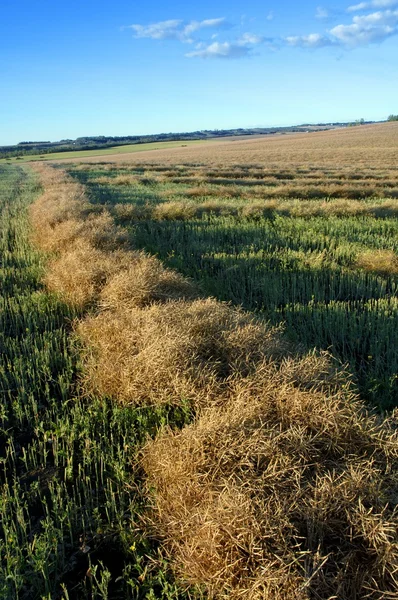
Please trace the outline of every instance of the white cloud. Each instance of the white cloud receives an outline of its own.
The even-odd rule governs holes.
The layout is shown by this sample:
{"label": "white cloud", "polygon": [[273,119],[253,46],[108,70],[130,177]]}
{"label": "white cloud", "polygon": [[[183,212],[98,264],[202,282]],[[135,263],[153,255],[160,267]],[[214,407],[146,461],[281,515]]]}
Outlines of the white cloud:
{"label": "white cloud", "polygon": [[[356,15],[352,17],[351,23],[347,24],[338,24],[327,32],[328,35],[318,33],[314,33],[307,35],[289,36],[284,39],[285,43],[291,46],[316,49],[328,46],[337,46],[349,48],[354,48],[362,46],[367,46],[373,43],[380,43],[394,35],[398,35],[398,10],[382,10],[362,15]],[[387,2],[392,0],[373,0],[373,3],[380,2]],[[398,5],[398,0],[394,2]]]}
{"label": "white cloud", "polygon": [[264,37],[249,33],[244,33],[241,37],[237,42],[238,45],[255,45],[263,42],[265,38]]}
{"label": "white cloud", "polygon": [[372,0],[368,2],[362,2],[358,4],[354,5],[348,7],[347,12],[357,12],[372,9],[394,8],[394,7],[398,6],[398,0]]}
{"label": "white cloud", "polygon": [[254,46],[266,42],[271,42],[272,40],[253,34],[246,32],[240,38],[231,42],[214,42],[210,44],[200,44],[196,46],[196,50],[186,54],[187,57],[192,58],[204,58],[235,59],[250,56]]}
{"label": "white cloud", "polygon": [[272,21],[274,18],[274,13],[271,9],[268,14],[266,18],[268,21]]}
{"label": "white cloud", "polygon": [[244,57],[249,55],[251,51],[251,47],[235,42],[236,43],[226,42],[213,42],[213,43],[205,47],[186,54],[187,57],[192,58],[198,57],[199,58],[214,58],[235,59]]}
{"label": "white cloud", "polygon": [[[148,38],[156,40],[177,40],[184,43],[194,44],[194,50],[184,55],[190,58],[196,57],[205,58],[225,58],[232,59],[244,57],[250,55],[256,45],[263,43],[270,45],[275,41],[249,32],[243,33],[239,38],[226,41],[218,40],[219,33],[231,27],[224,17],[212,19],[207,19],[200,21],[193,20],[188,22],[178,19],[163,21],[147,25],[135,24],[128,27],[134,31],[136,38]],[[203,32],[203,37],[198,34]]]}
{"label": "white cloud", "polygon": [[[224,17],[211,19],[184,21],[180,19],[172,19],[147,25],[133,24],[129,28],[133,30],[136,38],[148,38],[156,40],[177,40],[183,43],[194,44],[194,50],[186,54],[187,57],[236,59],[252,55],[255,46],[262,44],[270,50],[275,51],[283,45],[293,47],[314,50],[330,46],[335,47],[355,48],[381,42],[394,35],[398,35],[398,10],[393,10],[384,7],[398,6],[398,0],[371,0],[348,7],[349,12],[360,12],[348,18],[350,22],[337,24],[331,29],[322,33],[313,33],[306,35],[294,35],[278,39],[265,37],[245,31],[239,38],[225,40],[222,36],[222,31],[231,27]],[[331,11],[318,5],[316,17],[321,20],[331,19]],[[372,12],[366,11],[369,7],[379,7],[383,9]],[[266,19],[271,20],[273,16],[272,10]]]}
{"label": "white cloud", "polygon": [[184,34],[189,35],[201,29],[206,28],[219,27],[227,25],[225,18],[219,18],[215,19],[208,19],[201,21],[192,21],[184,27]]}
{"label": "white cloud", "polygon": [[159,22],[144,26],[136,24],[129,26],[135,33],[138,38],[167,39],[178,39],[181,35],[181,26],[183,22],[182,20],[167,20],[165,21]]}
{"label": "white cloud", "polygon": [[385,10],[387,11],[380,11],[361,16],[353,16],[353,24],[355,24],[362,28],[371,27],[382,25],[387,25],[396,24],[398,20],[398,11]]}
{"label": "white cloud", "polygon": [[317,33],[307,35],[299,36],[289,36],[284,39],[290,46],[306,48],[311,48],[316,49],[328,46],[333,45],[333,42],[327,37]]}
{"label": "white cloud", "polygon": [[224,18],[217,18],[215,19],[208,19],[201,21],[191,21],[187,23],[179,19],[168,20],[146,25],[134,24],[128,27],[133,30],[137,38],[148,38],[162,40],[177,40],[188,43],[192,43],[191,35],[202,29],[209,28],[225,28],[229,26]]}
{"label": "white cloud", "polygon": [[347,25],[338,25],[330,30],[330,34],[336,38],[339,43],[346,45],[350,47],[366,46],[372,43],[381,42],[394,35],[398,34],[398,11],[385,10],[372,13],[362,16],[354,16],[351,24]]}

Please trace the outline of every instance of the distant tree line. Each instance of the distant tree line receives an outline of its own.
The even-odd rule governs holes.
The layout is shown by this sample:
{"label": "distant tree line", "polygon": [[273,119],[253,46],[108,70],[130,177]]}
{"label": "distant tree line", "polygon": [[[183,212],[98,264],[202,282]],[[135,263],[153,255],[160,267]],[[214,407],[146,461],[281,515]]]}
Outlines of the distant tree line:
{"label": "distant tree line", "polygon": [[12,158],[30,155],[44,155],[57,152],[64,152],[82,150],[96,150],[128,144],[139,144],[155,142],[172,141],[202,140],[230,136],[267,135],[296,132],[311,131],[339,126],[345,126],[349,124],[337,122],[333,123],[320,123],[313,125],[308,124],[288,127],[254,128],[218,129],[179,133],[163,133],[151,135],[115,136],[91,136],[79,137],[74,140],[66,139],[57,142],[43,141],[24,141],[12,146],[0,146],[0,158]]}
{"label": "distant tree line", "polygon": [[391,116],[390,114],[387,120],[390,121],[398,121],[398,115],[391,114]]}

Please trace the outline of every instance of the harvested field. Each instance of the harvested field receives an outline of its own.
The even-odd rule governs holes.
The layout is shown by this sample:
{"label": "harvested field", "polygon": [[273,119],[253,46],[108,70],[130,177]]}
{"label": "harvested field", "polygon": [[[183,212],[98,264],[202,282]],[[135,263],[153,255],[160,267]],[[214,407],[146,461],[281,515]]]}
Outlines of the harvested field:
{"label": "harvested field", "polygon": [[183,161],[174,149],[161,164],[141,155],[129,163],[116,162],[71,165],[67,168],[74,178],[86,186],[92,206],[109,211],[117,223],[128,231],[132,246],[156,255],[169,267],[194,280],[204,294],[235,303],[260,314],[274,324],[285,322],[291,341],[330,351],[344,363],[348,363],[362,396],[372,404],[384,408],[396,405],[398,394],[398,351],[393,340],[398,337],[397,312],[398,169],[392,157],[398,152],[397,123],[378,125],[317,133],[275,137],[267,139],[226,142],[199,155],[201,148],[187,149]]}
{"label": "harvested field", "polygon": [[110,162],[120,164],[154,164],[161,160],[163,165],[180,165],[241,166],[246,169],[249,165],[265,167],[279,166],[309,169],[318,165],[335,165],[341,167],[347,167],[353,170],[369,166],[385,167],[389,169],[396,164],[397,148],[398,123],[387,123],[321,132],[274,136],[250,140],[219,141],[212,143],[211,148],[207,147],[178,148],[170,150],[160,158],[155,152],[140,153],[129,157],[128,162],[125,156],[110,155],[100,159],[94,157],[80,160],[75,162]]}
{"label": "harvested field", "polygon": [[[253,147],[261,143],[276,162],[227,161],[237,142],[220,143],[220,162],[187,163],[193,149],[186,148],[186,162],[174,163],[176,149],[164,163],[141,162],[68,165],[69,176],[60,170],[36,165],[45,191],[30,209],[33,242],[48,254],[44,283],[59,312],[42,315],[46,326],[66,314],[75,314],[72,356],[66,341],[61,357],[47,353],[54,370],[50,382],[32,372],[43,406],[30,399],[27,404],[43,468],[56,467],[52,482],[40,493],[44,478],[28,490],[24,475],[30,477],[36,455],[34,439],[23,456],[26,474],[15,465],[12,429],[4,428],[10,449],[5,460],[4,498],[11,507],[9,480],[19,481],[18,495],[25,500],[23,516],[13,503],[0,539],[17,570],[1,571],[0,585],[24,598],[50,596],[78,599],[97,594],[110,598],[243,598],[263,600],[381,600],[398,597],[397,513],[398,477],[397,415],[385,411],[397,405],[398,362],[397,173],[390,155],[396,146],[393,125],[332,132],[322,140],[315,134],[238,142]],[[16,401],[12,389],[7,409],[21,436],[30,425],[21,412],[23,388],[18,387]],[[40,509],[54,528],[33,523],[33,542],[24,534]],[[43,546],[53,558],[55,546],[63,551],[41,569],[37,554]],[[4,368],[14,361],[12,336]],[[19,331],[18,319],[10,312],[8,324]],[[14,248],[15,237],[5,235],[3,245]],[[7,294],[15,293],[15,268]],[[40,312],[35,311],[28,326],[34,328]],[[71,562],[86,568],[68,572]],[[315,162],[301,165],[309,152]]]}

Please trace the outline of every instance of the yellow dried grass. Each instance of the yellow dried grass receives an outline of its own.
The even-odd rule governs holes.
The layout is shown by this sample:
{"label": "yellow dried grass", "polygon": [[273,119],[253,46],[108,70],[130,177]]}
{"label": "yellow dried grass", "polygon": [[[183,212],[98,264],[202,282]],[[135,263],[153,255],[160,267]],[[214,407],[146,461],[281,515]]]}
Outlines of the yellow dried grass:
{"label": "yellow dried grass", "polygon": [[121,186],[127,185],[131,185],[131,186],[139,184],[139,180],[135,175],[122,174],[115,177],[111,177],[101,176],[96,178],[92,180],[92,183]]}
{"label": "yellow dried grass", "polygon": [[178,299],[192,299],[198,297],[197,287],[192,282],[175,271],[165,268],[161,261],[154,257],[143,253],[131,253],[127,268],[122,270],[111,278],[101,291],[100,303],[103,308],[112,309],[138,307],[142,307],[154,302],[163,302]]}
{"label": "yellow dried grass", "polygon": [[294,386],[270,366],[246,380],[240,378],[225,405],[206,410],[196,423],[179,432],[164,431],[156,441],[149,442],[144,452],[143,464],[148,476],[148,487],[155,495],[152,525],[169,550],[177,573],[186,583],[203,585],[210,597],[255,600],[333,598],[343,600],[395,598],[398,593],[398,540],[396,514],[398,441],[393,423],[381,423],[365,411],[348,390],[323,392],[324,381],[309,392]]}
{"label": "yellow dried grass", "polygon": [[[278,215],[309,218],[314,217],[333,217],[368,216],[376,218],[385,218],[398,216],[398,202],[385,200],[374,203],[356,200],[343,199],[319,200],[282,199],[278,198],[268,199],[254,199],[250,192],[240,201],[230,202],[217,198],[200,202],[194,202],[190,200],[173,200],[153,205],[116,204],[113,208],[113,213],[120,222],[132,222],[140,220],[188,220],[194,218],[199,218],[206,214],[223,215],[240,215],[245,218],[253,219]],[[260,196],[265,196],[259,192]]]}
{"label": "yellow dried grass", "polygon": [[378,250],[365,250],[357,259],[356,266],[365,270],[371,272],[386,276],[391,275],[398,275],[398,257],[392,250],[380,249]]}
{"label": "yellow dried grass", "polygon": [[70,304],[80,308],[84,308],[98,300],[99,293],[109,279],[123,268],[127,269],[131,261],[131,254],[122,250],[107,252],[94,247],[89,243],[79,238],[69,249],[65,248],[61,254],[49,262],[44,281],[48,289],[60,295]]}
{"label": "yellow dried grass", "polygon": [[128,234],[120,227],[116,226],[110,214],[103,207],[94,205],[89,202],[83,186],[76,183],[62,171],[52,169],[39,164],[34,166],[41,176],[44,192],[30,208],[30,216],[33,227],[33,238],[35,243],[44,250],[49,252],[58,251],[68,247],[77,240],[82,239],[96,247],[112,250],[123,245],[128,245]]}
{"label": "yellow dried grass", "polygon": [[158,220],[187,220],[195,216],[195,212],[196,208],[194,203],[190,202],[168,201],[170,202],[161,203],[154,206],[152,210],[151,218]]}
{"label": "yellow dried grass", "polygon": [[149,205],[124,204],[120,203],[114,205],[111,210],[119,222],[126,223],[133,223],[140,220],[147,220],[152,218],[153,207]]}
{"label": "yellow dried grass", "polygon": [[136,308],[105,312],[85,319],[77,326],[77,332],[86,349],[85,360],[88,384],[93,391],[104,394],[124,403],[178,403],[189,398],[196,404],[205,403],[210,399],[215,400],[222,392],[230,378],[250,372],[264,357],[281,356],[287,352],[288,346],[282,337],[279,329],[267,327],[242,311],[211,299],[191,301],[171,301],[161,305],[152,305],[143,309]]}

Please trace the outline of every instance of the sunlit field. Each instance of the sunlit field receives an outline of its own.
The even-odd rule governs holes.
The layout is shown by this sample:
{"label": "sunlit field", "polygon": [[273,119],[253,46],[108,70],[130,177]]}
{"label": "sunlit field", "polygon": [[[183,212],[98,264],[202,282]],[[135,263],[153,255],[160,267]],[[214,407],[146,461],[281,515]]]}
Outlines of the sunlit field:
{"label": "sunlit field", "polygon": [[397,126],[393,124],[256,140],[242,140],[116,157],[94,157],[60,164],[0,165],[0,342],[1,425],[0,475],[0,597],[12,600],[219,600],[350,600],[398,597],[397,474],[398,340],[398,207]]}
{"label": "sunlit field", "polygon": [[[259,165],[263,168],[271,167],[276,169],[326,167],[348,168],[355,174],[359,168],[367,167],[385,169],[385,174],[396,165],[398,125],[396,121],[373,125],[366,125],[323,132],[318,132],[267,136],[257,139],[213,141],[211,147],[206,145],[187,148],[175,148],[168,151],[167,156],[162,156],[161,162],[165,165],[195,164],[220,167],[253,166]],[[99,159],[100,162],[159,163],[159,155],[149,152],[144,155],[137,154],[127,157],[110,155]],[[80,162],[97,162],[96,158],[82,158]]]}
{"label": "sunlit field", "polygon": [[[232,143],[217,155],[220,162],[236,156],[230,146],[240,144],[241,159],[251,151],[258,160],[260,148],[278,158],[286,145],[288,157],[276,167],[241,163],[228,165],[143,163],[142,159],[133,164],[115,163],[72,166],[68,169],[75,178],[87,186],[91,202],[108,207],[118,223],[128,228],[134,245],[158,256],[170,267],[196,280],[204,293],[257,312],[275,324],[283,322],[291,339],[308,347],[328,349],[343,363],[347,363],[363,398],[382,409],[395,406],[398,398],[398,348],[394,340],[398,339],[397,296],[398,270],[397,248],[398,232],[398,166],[386,163],[395,142],[396,124],[310,135],[311,158],[324,166],[296,166],[288,160],[307,150],[300,134],[289,139]],[[362,156],[361,164],[347,164],[350,153]],[[195,149],[195,159],[206,157],[205,150]],[[314,156],[319,144],[324,144],[321,155]],[[345,158],[339,167],[339,149]],[[212,160],[212,151],[208,150],[206,161]],[[191,151],[185,158],[194,158]]]}

